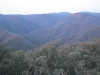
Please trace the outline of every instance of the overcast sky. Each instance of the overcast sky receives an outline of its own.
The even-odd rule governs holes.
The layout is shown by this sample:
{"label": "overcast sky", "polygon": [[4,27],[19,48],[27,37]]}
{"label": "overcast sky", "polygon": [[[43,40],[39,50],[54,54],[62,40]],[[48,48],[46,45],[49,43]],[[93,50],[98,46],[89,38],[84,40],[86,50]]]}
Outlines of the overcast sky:
{"label": "overcast sky", "polygon": [[72,13],[84,11],[95,12],[99,12],[100,14],[100,0],[0,0],[0,13],[3,14],[31,14],[40,13],[44,13],[59,12],[70,12]]}

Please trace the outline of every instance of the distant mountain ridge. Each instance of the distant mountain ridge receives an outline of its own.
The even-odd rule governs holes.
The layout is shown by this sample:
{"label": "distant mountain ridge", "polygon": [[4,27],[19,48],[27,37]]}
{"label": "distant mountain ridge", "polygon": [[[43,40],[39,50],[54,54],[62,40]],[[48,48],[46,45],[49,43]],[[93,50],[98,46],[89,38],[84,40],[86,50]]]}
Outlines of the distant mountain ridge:
{"label": "distant mountain ridge", "polygon": [[1,17],[0,18],[0,28],[5,29],[5,30],[19,34],[25,34],[31,31],[32,31],[38,27],[33,23],[25,19],[19,17],[7,15],[8,16],[5,15]]}
{"label": "distant mountain ridge", "polygon": [[10,47],[15,50],[22,49],[33,49],[43,45],[49,42],[54,41],[60,40],[62,44],[62,45],[72,43],[84,42],[92,39],[99,38],[100,38],[100,17],[100,13],[83,12],[75,13],[72,14],[67,12],[63,12],[61,13],[57,13],[41,14],[23,15],[6,15],[0,14],[0,39],[2,44],[3,42],[6,46],[10,46]]}

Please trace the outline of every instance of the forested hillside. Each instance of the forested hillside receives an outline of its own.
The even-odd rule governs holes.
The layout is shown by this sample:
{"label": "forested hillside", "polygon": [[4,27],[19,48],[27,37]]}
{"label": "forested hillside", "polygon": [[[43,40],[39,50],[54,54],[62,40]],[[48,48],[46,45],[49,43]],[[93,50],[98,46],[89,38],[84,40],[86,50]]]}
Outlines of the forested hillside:
{"label": "forested hillside", "polygon": [[72,14],[67,12],[65,12],[60,13],[41,14],[25,15],[6,15],[0,14],[0,75],[100,75],[100,18],[99,13],[81,12]]}
{"label": "forested hillside", "polygon": [[15,50],[31,50],[42,46],[49,42],[58,41],[58,40],[61,41],[61,45],[69,44],[73,43],[84,42],[97,38],[100,38],[100,17],[100,13],[83,12],[75,13],[61,12],[63,13],[57,13],[39,14],[21,15],[6,15],[0,14],[0,43],[6,45],[4,46],[9,46],[11,48]]}
{"label": "forested hillside", "polygon": [[28,42],[30,41],[20,35],[16,34],[17,33],[12,33],[8,31],[4,30],[0,28],[0,43],[4,44],[4,45],[9,47],[14,50],[30,50],[36,48],[36,46],[30,42]]}
{"label": "forested hillside", "polygon": [[3,45],[0,45],[0,75],[100,75],[100,39],[94,39],[94,40],[82,43],[66,45],[62,46],[61,47],[59,42],[53,43],[49,43],[42,47],[34,50],[30,50],[25,52],[20,50],[16,51],[11,50],[7,48],[3,47]]}

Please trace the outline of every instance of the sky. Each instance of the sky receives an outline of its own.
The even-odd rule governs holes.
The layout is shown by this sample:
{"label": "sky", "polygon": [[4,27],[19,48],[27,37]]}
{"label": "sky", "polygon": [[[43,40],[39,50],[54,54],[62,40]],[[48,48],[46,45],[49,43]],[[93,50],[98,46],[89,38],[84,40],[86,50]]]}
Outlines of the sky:
{"label": "sky", "polygon": [[100,14],[100,0],[0,0],[0,14],[33,14],[46,13],[50,13],[65,12],[69,12],[73,13],[80,12],[87,12],[85,11],[92,12],[99,12]]}

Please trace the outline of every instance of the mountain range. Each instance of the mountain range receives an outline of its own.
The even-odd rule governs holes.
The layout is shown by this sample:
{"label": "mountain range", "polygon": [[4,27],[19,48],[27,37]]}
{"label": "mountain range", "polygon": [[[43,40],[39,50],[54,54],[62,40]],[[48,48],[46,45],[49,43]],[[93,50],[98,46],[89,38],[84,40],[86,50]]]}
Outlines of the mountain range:
{"label": "mountain range", "polygon": [[0,14],[0,43],[5,44],[3,45],[8,46],[14,50],[30,50],[41,46],[49,42],[58,41],[62,42],[61,43],[61,45],[76,43],[88,41],[96,38],[100,38],[100,13],[83,12],[75,13],[64,12],[60,13],[55,13],[43,14],[39,14],[21,15],[6,15]]}

